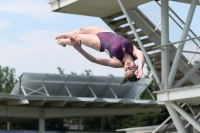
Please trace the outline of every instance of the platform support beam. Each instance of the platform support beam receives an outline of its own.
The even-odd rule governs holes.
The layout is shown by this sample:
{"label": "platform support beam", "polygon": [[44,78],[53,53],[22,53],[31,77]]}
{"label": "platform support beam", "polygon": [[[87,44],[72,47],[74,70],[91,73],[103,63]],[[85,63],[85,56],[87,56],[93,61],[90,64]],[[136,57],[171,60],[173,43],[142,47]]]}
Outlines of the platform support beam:
{"label": "platform support beam", "polygon": [[[185,42],[181,42],[181,44],[180,42],[174,59],[170,73],[168,79],[169,84],[169,88],[171,88],[176,74],[178,67],[179,63],[183,50]],[[191,23],[194,13],[197,3],[198,5],[198,0],[192,0],[192,1],[188,14],[185,24],[184,29],[183,27],[183,31],[181,37],[180,41],[181,40],[182,40],[186,39]]]}
{"label": "platform support beam", "polygon": [[[165,44],[169,43],[169,8],[168,4],[169,6],[169,1],[167,0],[162,0],[161,3],[161,23],[162,21],[161,28],[162,28],[161,33],[161,45],[165,45]],[[167,46],[163,48],[161,48],[161,62],[162,60],[161,64],[162,78],[162,82],[164,89],[168,89],[169,88],[168,83],[169,68],[170,64],[169,55],[170,55],[169,51],[169,47]]]}
{"label": "platform support beam", "polygon": [[[161,30],[161,45],[165,45],[165,44],[169,43],[169,1],[167,0],[162,0],[161,3],[161,23],[162,21]],[[169,69],[170,64],[169,55],[170,55],[169,51],[169,47],[167,46],[163,48],[161,48],[161,57],[162,61],[161,65],[162,71],[162,82],[164,89],[168,89],[169,87],[168,81]],[[170,114],[178,132],[181,133],[186,133],[186,131],[182,123],[178,114],[172,107],[167,104],[165,104],[168,110],[169,114]]]}

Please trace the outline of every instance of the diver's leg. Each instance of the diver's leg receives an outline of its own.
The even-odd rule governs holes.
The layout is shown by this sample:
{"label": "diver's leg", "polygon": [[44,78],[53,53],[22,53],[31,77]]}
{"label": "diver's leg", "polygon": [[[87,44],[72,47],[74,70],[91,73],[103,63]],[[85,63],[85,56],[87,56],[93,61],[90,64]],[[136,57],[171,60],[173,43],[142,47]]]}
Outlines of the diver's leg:
{"label": "diver's leg", "polygon": [[57,36],[56,35],[56,39],[67,39],[67,38],[75,36],[77,34],[94,34],[94,35],[100,32],[111,32],[101,27],[95,26],[91,26],[89,27],[84,27],[79,29],[72,32],[61,34]]}
{"label": "diver's leg", "polygon": [[[101,45],[100,47],[100,42],[99,38],[95,35],[91,34],[77,34],[72,37],[73,38],[77,41],[77,43],[85,44],[84,45],[86,46],[94,49],[98,51],[100,51]],[[69,45],[73,46],[72,45],[70,38],[66,38],[68,39],[58,39],[58,42],[57,43],[64,46],[65,45]]]}

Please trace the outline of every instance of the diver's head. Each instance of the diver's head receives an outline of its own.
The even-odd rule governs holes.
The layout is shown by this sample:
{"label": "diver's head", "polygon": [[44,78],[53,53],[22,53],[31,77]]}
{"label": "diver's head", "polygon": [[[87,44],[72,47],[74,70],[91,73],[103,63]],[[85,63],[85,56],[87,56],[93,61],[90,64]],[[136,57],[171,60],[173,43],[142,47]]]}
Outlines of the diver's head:
{"label": "diver's head", "polygon": [[137,82],[135,81],[139,80],[136,76],[136,74],[135,73],[138,68],[138,66],[134,63],[135,62],[131,60],[127,60],[124,64],[124,72],[125,76],[123,80],[119,85],[126,83],[128,81],[133,82]]}

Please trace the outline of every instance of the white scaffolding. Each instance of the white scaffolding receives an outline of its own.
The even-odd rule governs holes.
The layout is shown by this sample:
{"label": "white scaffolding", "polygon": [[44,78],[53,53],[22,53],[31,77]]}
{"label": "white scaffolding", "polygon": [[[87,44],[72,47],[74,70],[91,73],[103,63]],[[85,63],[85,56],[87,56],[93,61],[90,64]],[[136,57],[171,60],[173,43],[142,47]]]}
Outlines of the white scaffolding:
{"label": "white scaffolding", "polygon": [[[142,43],[128,14],[122,2],[122,0],[118,0],[119,4],[123,11],[137,40],[140,47],[143,52],[148,63],[152,71],[161,90],[166,90],[173,87],[172,86],[178,67],[180,58],[182,54],[185,41],[184,39],[186,39],[196,6],[199,2],[198,0],[192,0],[192,1],[188,14],[183,31],[181,37],[180,41],[173,63],[171,70],[170,71],[169,64],[169,57],[170,53],[168,45],[165,44],[169,43],[169,5],[169,1],[167,0],[162,0],[161,3],[161,19],[162,25],[161,23],[162,28],[161,35],[162,33],[161,40],[161,46],[165,46],[161,49],[162,59],[162,68],[161,66],[162,72],[162,85],[161,85],[158,77],[144,47]],[[180,96],[182,101],[189,102],[187,98],[194,100],[194,101],[189,103],[198,103],[200,98],[200,86],[192,86],[185,89],[180,89],[177,91],[164,91],[167,93],[159,93],[158,91],[158,99],[156,100],[165,102],[165,104],[177,129],[178,133],[186,133],[185,127],[183,125],[178,114],[178,113],[181,115],[200,132],[200,127],[199,123],[195,120],[186,112],[181,108],[178,106],[175,99]],[[192,73],[196,72],[191,70],[183,79],[185,78],[185,80],[189,78],[188,74],[189,75],[194,74]],[[200,62],[196,67],[195,71],[196,70],[200,68]],[[176,87],[180,87],[181,83],[180,85],[175,85]]]}

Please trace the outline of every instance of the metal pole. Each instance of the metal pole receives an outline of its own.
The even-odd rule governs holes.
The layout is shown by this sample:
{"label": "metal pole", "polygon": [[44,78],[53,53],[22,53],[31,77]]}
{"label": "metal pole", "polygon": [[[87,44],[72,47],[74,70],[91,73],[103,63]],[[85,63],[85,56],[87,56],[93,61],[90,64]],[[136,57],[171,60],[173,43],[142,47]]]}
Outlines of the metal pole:
{"label": "metal pole", "polygon": [[[170,89],[172,85],[176,74],[180,59],[184,46],[185,42],[183,42],[179,44],[174,60],[172,66],[171,71],[168,78],[169,87]],[[193,0],[191,4],[190,9],[188,13],[188,14],[184,28],[182,33],[180,41],[181,40],[182,40],[186,38],[188,33],[189,29],[194,13],[196,6],[198,2],[198,0]]]}
{"label": "metal pole", "polygon": [[[169,41],[169,1],[167,0],[162,0],[161,3],[161,19],[162,23],[161,28],[162,29],[161,34],[161,45],[164,45],[168,43]],[[162,78],[162,82],[164,89],[168,89],[169,88],[168,81],[169,70],[170,64],[169,57],[170,53],[169,52],[169,48],[167,47],[165,47],[161,49],[161,55],[162,63],[161,61]],[[186,133],[186,132],[177,112],[172,108],[166,104],[166,106],[178,131],[178,132],[182,133]]]}
{"label": "metal pole", "polygon": [[[200,113],[199,113],[194,117],[194,121],[195,120],[199,119],[200,115]],[[186,129],[190,127],[191,125],[189,122],[185,127]]]}
{"label": "metal pole", "polygon": [[191,77],[191,75],[195,73],[200,67],[200,63],[197,65],[186,74],[182,79],[177,82],[179,83],[175,83],[177,84],[172,87],[175,88],[176,88],[181,86],[187,79]]}
{"label": "metal pole", "polygon": [[178,113],[179,111],[179,115],[180,113],[190,124],[191,122],[191,126],[192,124],[200,133],[200,126],[197,121],[196,121],[192,118],[183,110],[177,105],[174,103],[169,103],[170,106],[174,108]]}
{"label": "metal pole", "polygon": [[171,43],[165,44],[158,46],[152,48],[154,49],[161,48],[167,46],[168,46],[182,42],[184,42],[196,39],[200,38],[200,36],[192,38],[189,39],[186,39],[179,41]]}
{"label": "metal pole", "polygon": [[[169,9],[178,19],[179,20],[183,23],[181,24],[185,24],[183,20],[169,7]],[[169,15],[172,20],[183,30],[182,26],[170,15]],[[196,38],[197,36],[190,28],[189,30]],[[198,44],[193,40],[193,41],[198,47]],[[161,6],[157,1],[156,3],[160,6]],[[191,37],[189,34],[188,36],[191,38]],[[200,41],[199,37],[198,40]]]}
{"label": "metal pole", "polygon": [[154,101],[155,99],[155,98],[151,92],[147,87],[146,89],[152,98]]}
{"label": "metal pole", "polygon": [[14,122],[10,121],[6,123],[8,124],[7,127],[8,125],[7,130],[12,130],[13,128],[13,123]]}
{"label": "metal pole", "polygon": [[181,121],[179,116],[177,112],[171,107],[169,102],[165,102],[165,104],[170,114],[175,125],[178,132],[179,133],[187,133],[182,122]]}
{"label": "metal pole", "polygon": [[195,52],[189,61],[188,64],[190,64],[192,60],[197,53],[200,47],[199,45],[196,50],[196,54]]}
{"label": "metal pole", "polygon": [[81,116],[79,116],[78,119],[78,130],[81,130]]}
{"label": "metal pole", "polygon": [[45,122],[44,113],[44,109],[40,109],[39,112],[39,133],[45,133]]}
{"label": "metal pole", "polygon": [[[200,54],[200,52],[193,52],[193,51],[182,51],[186,53]],[[187,63],[190,64],[191,61]],[[191,60],[191,59],[190,60]]]}
{"label": "metal pole", "polygon": [[189,105],[189,109],[193,116],[195,117],[196,116],[192,108],[192,105]]}
{"label": "metal pole", "polygon": [[[183,25],[184,23],[184,21],[173,11],[170,7],[170,11],[182,22]],[[190,29],[189,30],[196,38],[197,35]],[[199,38],[198,40],[200,41]],[[188,34],[188,36],[189,36],[189,35]],[[196,45],[196,42],[195,43]]]}
{"label": "metal pole", "polygon": [[129,24],[131,29],[132,29],[134,35],[137,40],[138,43],[141,49],[148,64],[151,70],[154,75],[156,81],[158,85],[161,90],[163,89],[163,87],[157,74],[152,63],[151,62],[151,61],[148,55],[147,54],[147,53],[138,35],[134,26],[133,25],[131,20],[126,10],[126,9],[123,4],[121,0],[118,0],[118,2],[123,12],[126,17],[127,20]]}
{"label": "metal pole", "polygon": [[155,129],[152,133],[156,133],[159,129],[171,119],[171,116],[169,116],[162,124]]}
{"label": "metal pole", "polygon": [[[168,43],[169,41],[169,7],[168,9],[169,1],[167,0],[162,0],[161,3],[161,19],[162,23],[161,28],[162,29],[161,34],[161,45],[164,45]],[[161,49],[161,61],[162,61],[161,63],[162,67],[161,65],[162,75],[162,83],[164,87],[164,89],[168,89],[168,83],[169,67],[169,48],[167,47],[165,47]]]}

